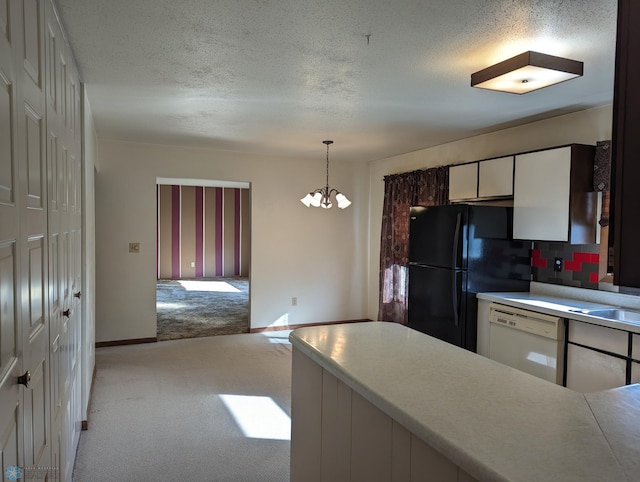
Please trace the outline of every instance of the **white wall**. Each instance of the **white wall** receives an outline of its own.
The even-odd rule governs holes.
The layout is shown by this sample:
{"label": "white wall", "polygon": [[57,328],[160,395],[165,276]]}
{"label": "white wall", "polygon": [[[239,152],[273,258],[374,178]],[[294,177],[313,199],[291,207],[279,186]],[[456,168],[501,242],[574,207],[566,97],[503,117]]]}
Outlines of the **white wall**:
{"label": "white wall", "polygon": [[378,312],[379,268],[381,221],[384,195],[384,176],[390,174],[500,156],[515,153],[573,143],[594,144],[598,141],[611,139],[612,125],[612,106],[609,105],[549,119],[462,140],[423,150],[370,163],[370,239],[368,312],[367,317],[376,320]]}
{"label": "white wall", "polygon": [[94,174],[97,165],[96,136],[91,109],[84,83],[82,89],[83,128],[82,135],[82,164],[83,186],[82,215],[82,263],[83,278],[82,293],[82,353],[81,376],[82,394],[81,415],[83,421],[88,419],[88,407],[95,362],[95,354],[94,350],[95,342],[95,197]]}
{"label": "white wall", "polygon": [[[161,177],[250,182],[252,234],[250,319],[252,329],[281,324],[295,324],[364,318],[368,306],[366,274],[368,255],[368,165],[331,162],[330,184],[344,192],[354,203],[347,210],[306,208],[299,200],[310,190],[324,184],[325,167],[323,151],[319,148],[317,162],[234,154],[213,150],[99,140],[98,145],[99,169],[96,179],[96,342],[156,337],[155,283],[156,243],[156,178]],[[128,242],[141,242],[140,254],[129,254]],[[290,305],[293,296],[299,300],[296,308]]]}

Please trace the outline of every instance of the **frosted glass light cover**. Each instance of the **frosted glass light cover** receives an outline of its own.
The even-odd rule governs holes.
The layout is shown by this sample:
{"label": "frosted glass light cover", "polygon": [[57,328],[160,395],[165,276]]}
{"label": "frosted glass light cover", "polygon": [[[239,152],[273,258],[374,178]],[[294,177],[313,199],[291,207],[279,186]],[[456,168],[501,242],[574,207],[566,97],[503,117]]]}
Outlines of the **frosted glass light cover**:
{"label": "frosted glass light cover", "polygon": [[553,70],[529,65],[486,81],[475,85],[475,87],[518,94],[522,94],[536,90],[577,77],[577,74]]}
{"label": "frosted glass light cover", "polygon": [[344,209],[350,205],[351,205],[351,201],[343,194],[341,193],[337,193],[336,196],[336,200],[338,204],[338,208],[343,209]]}
{"label": "frosted glass light cover", "polygon": [[313,199],[312,193],[308,193],[305,197],[301,199],[301,201],[306,207],[310,207]]}

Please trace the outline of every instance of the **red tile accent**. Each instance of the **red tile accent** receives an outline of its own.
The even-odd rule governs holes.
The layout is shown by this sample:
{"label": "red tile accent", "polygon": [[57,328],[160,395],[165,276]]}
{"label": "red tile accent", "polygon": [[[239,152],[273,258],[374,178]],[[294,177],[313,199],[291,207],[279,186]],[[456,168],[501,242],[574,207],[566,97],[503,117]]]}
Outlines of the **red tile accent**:
{"label": "red tile accent", "polygon": [[573,254],[573,261],[564,261],[564,269],[571,271],[582,271],[582,263],[599,263],[599,253],[585,253],[577,252]]}
{"label": "red tile accent", "polygon": [[541,250],[537,249],[533,249],[532,252],[532,259],[531,264],[533,267],[542,268],[547,268],[548,266],[548,260],[541,257]]}
{"label": "red tile accent", "polygon": [[599,261],[599,254],[597,253],[587,253],[575,252],[573,258],[575,261],[591,263],[598,263]]}
{"label": "red tile accent", "polygon": [[582,263],[577,261],[565,261],[564,264],[564,270],[573,271],[581,271]]}
{"label": "red tile accent", "polygon": [[592,283],[598,283],[599,281],[599,277],[598,273],[594,272],[592,272],[591,274],[590,272],[589,281]]}

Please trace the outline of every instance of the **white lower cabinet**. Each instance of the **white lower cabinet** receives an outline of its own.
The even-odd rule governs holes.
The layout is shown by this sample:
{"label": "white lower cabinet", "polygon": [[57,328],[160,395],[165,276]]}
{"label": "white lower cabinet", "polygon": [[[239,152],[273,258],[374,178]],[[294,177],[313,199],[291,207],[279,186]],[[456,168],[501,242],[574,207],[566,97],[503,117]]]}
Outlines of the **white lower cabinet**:
{"label": "white lower cabinet", "polygon": [[602,391],[626,385],[626,360],[602,353],[591,349],[569,344],[567,355],[567,388],[583,393]]}
{"label": "white lower cabinet", "polygon": [[632,384],[639,383],[640,383],[640,362],[633,361],[632,363],[631,372],[631,380],[630,380]]}
{"label": "white lower cabinet", "polygon": [[627,365],[632,362],[628,359],[629,343],[629,333],[621,330],[589,324],[574,320],[569,320],[569,325],[566,367],[566,387],[585,394],[620,387],[627,384]]}
{"label": "white lower cabinet", "polygon": [[293,352],[292,397],[291,482],[339,482],[343,481],[392,482],[477,482],[477,480],[344,383],[295,348]]}
{"label": "white lower cabinet", "polygon": [[632,350],[631,354],[634,361],[632,362],[631,371],[631,383],[640,383],[640,335],[636,334],[633,334],[632,339]]}

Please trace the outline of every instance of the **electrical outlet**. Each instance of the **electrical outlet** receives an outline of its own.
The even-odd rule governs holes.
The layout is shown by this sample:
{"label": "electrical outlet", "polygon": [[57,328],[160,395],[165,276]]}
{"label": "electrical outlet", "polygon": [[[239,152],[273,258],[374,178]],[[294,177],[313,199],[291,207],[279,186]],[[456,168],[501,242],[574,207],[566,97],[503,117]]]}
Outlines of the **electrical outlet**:
{"label": "electrical outlet", "polygon": [[195,267],[195,263],[193,260],[190,264],[190,265],[193,269]]}
{"label": "electrical outlet", "polygon": [[556,272],[561,272],[563,269],[563,258],[561,257],[555,257],[554,259],[554,263],[553,270]]}
{"label": "electrical outlet", "polygon": [[292,297],[291,301],[291,305],[293,306],[297,306],[297,297]]}

